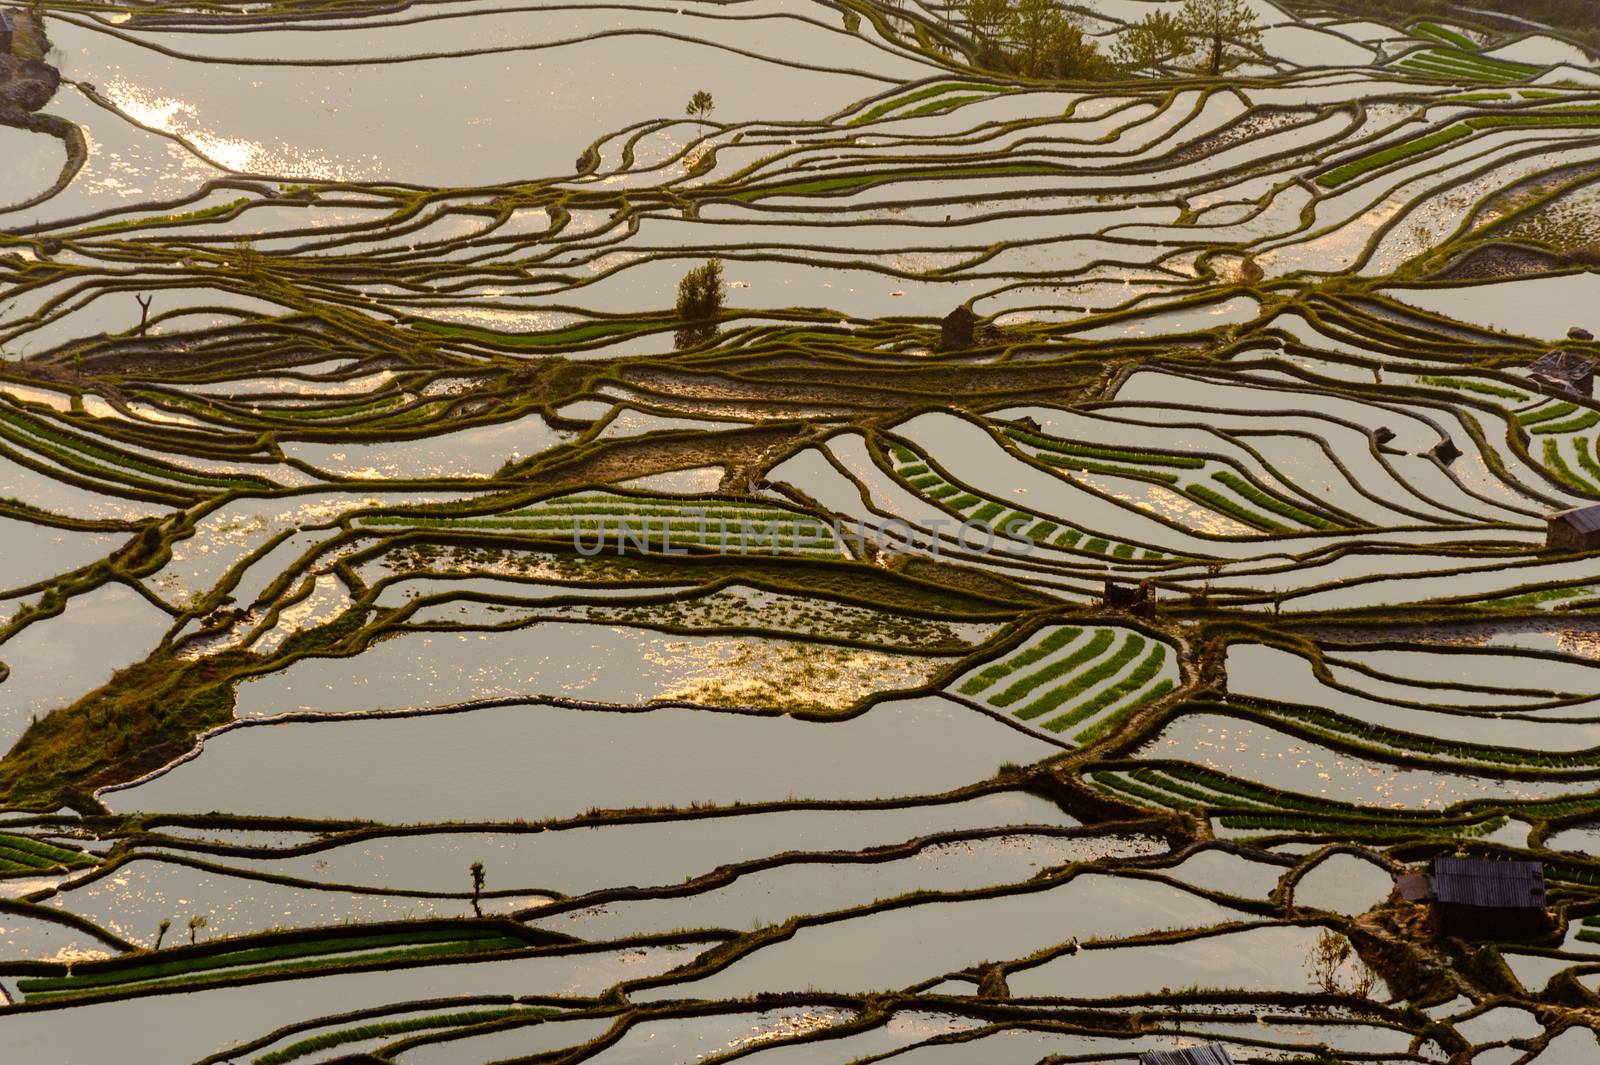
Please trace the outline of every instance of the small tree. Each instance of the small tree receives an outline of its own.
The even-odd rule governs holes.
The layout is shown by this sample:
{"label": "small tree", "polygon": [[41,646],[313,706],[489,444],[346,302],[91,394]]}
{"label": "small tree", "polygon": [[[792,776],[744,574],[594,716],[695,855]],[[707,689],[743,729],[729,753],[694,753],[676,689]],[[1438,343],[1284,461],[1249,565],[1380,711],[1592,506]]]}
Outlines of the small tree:
{"label": "small tree", "polygon": [[[1324,929],[1310,950],[1307,960],[1307,969],[1312,980],[1323,993],[1332,995],[1351,994],[1364,998],[1369,996],[1377,981],[1377,975],[1355,952],[1347,938],[1330,929]],[[1355,972],[1349,987],[1340,979],[1340,971],[1353,957],[1355,962]]]}
{"label": "small tree", "polygon": [[1001,45],[1013,18],[1010,0],[962,0],[961,10],[971,32],[979,61],[993,66],[1004,54]]}
{"label": "small tree", "polygon": [[1006,26],[1006,35],[1013,49],[1013,60],[1019,73],[1029,77],[1038,77],[1045,73],[1046,60],[1052,40],[1066,19],[1054,0],[1017,0],[1009,11]]}
{"label": "small tree", "polygon": [[1234,66],[1249,54],[1239,55],[1239,50],[1247,50],[1260,45],[1261,31],[1255,15],[1241,0],[1186,0],[1177,20],[1189,37],[1198,38],[1206,57],[1203,68],[1208,75],[1217,76],[1227,66]]}
{"label": "small tree", "polygon": [[1094,41],[1085,31],[1081,21],[1074,15],[1068,14],[1055,22],[1047,43],[1041,75],[1070,79],[1102,79],[1110,74],[1111,66]]}
{"label": "small tree", "polygon": [[680,325],[675,335],[675,345],[681,351],[707,342],[717,335],[716,320],[722,310],[724,297],[721,262],[715,257],[702,266],[689,271],[679,282],[676,310]]}
{"label": "small tree", "polygon": [[709,118],[713,111],[715,106],[712,94],[705,90],[699,90],[694,93],[686,107],[686,114],[690,117],[697,119],[703,126]]}
{"label": "small tree", "polygon": [[1139,22],[1125,28],[1119,35],[1112,49],[1112,61],[1119,67],[1132,72],[1141,72],[1155,70],[1187,53],[1189,49],[1187,34],[1176,18],[1163,10],[1148,14]]}
{"label": "small tree", "polygon": [[170,919],[163,919],[160,923],[153,950],[160,951],[164,937],[170,929],[172,923]]}
{"label": "small tree", "polygon": [[195,943],[198,930],[207,927],[209,918],[205,915],[195,915],[190,918],[187,925],[192,946]]}
{"label": "small tree", "polygon": [[472,905],[475,913],[478,917],[482,917],[480,902],[481,893],[484,886],[486,877],[484,864],[480,861],[473,861],[469,867],[472,884]]}

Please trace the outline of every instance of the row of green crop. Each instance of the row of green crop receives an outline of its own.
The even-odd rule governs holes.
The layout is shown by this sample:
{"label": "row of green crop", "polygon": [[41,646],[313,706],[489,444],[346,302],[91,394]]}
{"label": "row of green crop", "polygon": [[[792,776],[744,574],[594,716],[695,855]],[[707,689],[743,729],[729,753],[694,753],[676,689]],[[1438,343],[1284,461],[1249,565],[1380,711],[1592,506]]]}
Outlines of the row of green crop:
{"label": "row of green crop", "polygon": [[[1108,650],[1115,641],[1115,632],[1110,629],[1098,629],[1085,644],[1070,654],[1055,660],[1014,682],[996,695],[987,700],[991,705],[1001,708],[1009,707],[1043,686],[1070,675]],[[1024,720],[1037,714],[1026,714]]]}
{"label": "row of green crop", "polygon": [[1520,425],[1526,426],[1538,424],[1545,421],[1564,417],[1578,410],[1577,404],[1570,402],[1556,402],[1548,406],[1541,406],[1535,410],[1518,414],[1516,419]]}
{"label": "row of green crop", "polygon": [[[1260,829],[1348,838],[1364,836],[1407,837],[1421,834],[1460,835],[1483,835],[1506,823],[1502,816],[1475,823],[1452,823],[1425,812],[1351,809],[1348,813],[1337,810],[1340,804],[1320,803],[1302,799],[1290,806],[1280,793],[1277,803],[1214,795],[1179,784],[1153,769],[1140,769],[1128,774],[1105,772],[1095,773],[1091,781],[1101,788],[1166,809],[1191,809],[1198,805],[1220,809],[1219,820],[1224,827],[1245,830]],[[1259,792],[1254,786],[1234,781],[1239,786],[1228,790]],[[1175,767],[1166,771],[1178,776]]]}
{"label": "row of green crop", "polygon": [[963,683],[958,690],[963,694],[976,695],[1017,670],[1040,661],[1078,637],[1083,630],[1068,626],[1057,628],[1048,633],[1039,643],[1026,647],[1010,657],[987,667]]}
{"label": "row of green crop", "polygon": [[[861,125],[869,123],[891,113],[932,98],[954,92],[975,90],[991,93],[997,91],[997,87],[972,83],[948,83],[925,87],[910,93],[881,102],[862,114],[850,120],[849,125]],[[916,116],[923,109],[919,108],[913,111],[894,115],[894,119]],[[940,107],[952,105],[945,101],[936,101],[923,105]],[[983,97],[962,97],[964,101]]]}
{"label": "row of green crop", "polygon": [[557,1010],[533,1007],[511,1007],[499,1009],[433,1015],[374,1023],[325,1033],[299,1041],[254,1059],[252,1065],[281,1065],[320,1051],[350,1043],[433,1029],[462,1027],[512,1019],[545,1019],[559,1015]]}
{"label": "row of green crop", "polygon": [[124,983],[143,982],[175,976],[313,957],[433,943],[456,944],[503,939],[503,933],[494,930],[454,929],[439,928],[298,941],[166,959],[159,958],[142,964],[64,976],[23,979],[18,988],[29,993],[109,987]]}
{"label": "row of green crop", "polygon": [[98,444],[0,405],[0,436],[29,449],[41,452],[69,467],[91,475],[125,481],[135,486],[170,491],[174,485],[130,476],[130,471],[146,474],[170,482],[216,488],[263,488],[268,482],[255,479],[211,476],[160,463]]}
{"label": "row of green crop", "polygon": [[1095,742],[1109,734],[1140,709],[1163,697],[1176,688],[1176,683],[1170,679],[1163,679],[1121,708],[1076,734],[1074,741],[1081,745]]}
{"label": "row of green crop", "polygon": [[1055,711],[1068,701],[1101,684],[1121,671],[1144,650],[1146,642],[1141,635],[1129,634],[1114,654],[1097,662],[1092,667],[1068,677],[1065,682],[1048,690],[1015,712],[1015,716],[1024,720],[1030,720]]}
{"label": "row of green crop", "polygon": [[1442,75],[1455,78],[1507,83],[1523,80],[1524,75],[1516,75],[1436,57],[1436,52],[1424,55],[1408,57],[1396,65],[1403,69],[1432,76]]}
{"label": "row of green crop", "polygon": [[[1580,490],[1593,492],[1600,491],[1600,487],[1580,475],[1570,467],[1560,452],[1560,440],[1548,438],[1543,441],[1543,463],[1564,484]],[[1600,477],[1600,468],[1588,454],[1589,440],[1583,437],[1575,437],[1571,439],[1579,463],[1590,476]]]}
{"label": "row of green crop", "polygon": [[1405,752],[1480,764],[1549,769],[1574,769],[1589,768],[1596,764],[1593,758],[1536,751],[1527,751],[1450,741],[1403,732],[1346,717],[1317,706],[1297,705],[1290,711],[1277,715],[1297,723],[1319,737],[1333,743],[1378,751]]}
{"label": "row of green crop", "polygon": [[1423,383],[1507,399],[1520,403],[1528,401],[1528,397],[1525,393],[1506,387],[1474,380],[1450,377],[1432,376],[1422,376],[1420,379]]}
{"label": "row of green crop", "polygon": [[1031,456],[1037,460],[1052,466],[1082,472],[1159,481],[1168,485],[1176,485],[1179,480],[1178,475],[1162,471],[1113,466],[1064,455],[1046,454]]}
{"label": "row of green crop", "polygon": [[1429,50],[1420,56],[1407,57],[1427,62],[1452,67],[1460,71],[1479,74],[1491,80],[1520,80],[1538,73],[1539,68],[1525,64],[1495,58],[1473,51],[1448,46]]}
{"label": "row of green crop", "polygon": [[1204,468],[1205,460],[1197,456],[1144,450],[1115,448],[1097,445],[1079,444],[1029,431],[1022,428],[1009,427],[1004,430],[1008,436],[1034,447],[1062,454],[1130,463],[1136,465],[1151,465],[1193,469]]}
{"label": "row of green crop", "polygon": [[1529,432],[1534,435],[1562,434],[1582,431],[1591,428],[1600,423],[1600,413],[1593,410],[1586,410],[1576,417],[1555,421],[1544,421],[1534,426]]}
{"label": "row of green crop", "polygon": [[1083,722],[1098,713],[1141,691],[1152,681],[1165,663],[1166,651],[1164,644],[1157,643],[1133,671],[1116,683],[1108,686],[1066,713],[1045,723],[1043,728],[1054,733],[1060,733]]}
{"label": "row of green crop", "polygon": [[1213,475],[1213,479],[1223,484],[1250,502],[1279,515],[1320,530],[1327,530],[1339,528],[1338,524],[1321,517],[1275,495],[1265,491],[1243,478],[1227,470],[1218,470]]}
{"label": "row of green crop", "polygon": [[28,837],[9,834],[0,834],[0,860],[25,870],[48,870],[64,866],[68,868],[87,868],[98,864],[98,860],[85,853],[51,845]]}
{"label": "row of green crop", "polygon": [[1281,814],[1238,813],[1221,815],[1218,820],[1224,828],[1245,831],[1259,830],[1294,834],[1327,836],[1341,841],[1362,838],[1408,838],[1420,836],[1476,837],[1486,836],[1504,826],[1507,821],[1502,815],[1479,822],[1457,823],[1439,821],[1431,823],[1349,820]]}
{"label": "row of green crop", "polygon": [[1422,154],[1470,135],[1473,131],[1466,126],[1457,124],[1360,157],[1317,176],[1317,183],[1326,188],[1336,188],[1372,170]]}
{"label": "row of green crop", "polygon": [[1544,127],[1587,128],[1600,126],[1600,111],[1589,111],[1582,114],[1557,114],[1548,112],[1536,114],[1513,114],[1480,116],[1465,120],[1467,125],[1476,130],[1511,127]]}
{"label": "row of green crop", "polygon": [[[997,532],[1042,544],[1104,557],[1154,560],[1166,557],[1162,552],[1125,543],[1114,544],[1106,537],[1089,537],[1083,531],[986,499],[964,486],[953,483],[935,472],[925,458],[903,445],[895,444],[889,448],[896,476],[902,477],[907,486],[925,498],[937,501],[973,521],[988,523]],[[919,471],[908,479],[905,475],[910,470]]]}
{"label": "row of green crop", "polygon": [[[472,955],[495,951],[519,949],[527,945],[523,939],[507,936],[493,938],[463,939],[426,946],[357,953],[324,954],[288,961],[224,968],[210,972],[210,979],[232,980],[301,975],[332,971],[357,966],[395,967],[436,958]],[[31,991],[21,985],[32,981],[19,981],[19,987],[29,1001],[53,1001],[90,995],[100,992],[140,992],[182,987],[205,981],[208,973],[186,972],[177,975],[94,986],[74,984],[57,990]]]}
{"label": "row of green crop", "polygon": [[1413,35],[1435,40],[1445,44],[1471,50],[1476,48],[1475,42],[1461,34],[1433,23],[1424,21],[1412,25],[1409,29]]}
{"label": "row of green crop", "polygon": [[1209,508],[1234,518],[1245,524],[1266,532],[1291,532],[1296,530],[1282,523],[1250,510],[1235,500],[1203,484],[1195,484],[1184,489],[1185,493]]}
{"label": "row of green crop", "polygon": [[1600,125],[1600,112],[1581,111],[1574,113],[1550,113],[1478,115],[1423,136],[1365,155],[1319,175],[1315,180],[1325,188],[1336,188],[1372,170],[1428,152],[1485,129],[1530,126],[1552,126],[1583,127]]}

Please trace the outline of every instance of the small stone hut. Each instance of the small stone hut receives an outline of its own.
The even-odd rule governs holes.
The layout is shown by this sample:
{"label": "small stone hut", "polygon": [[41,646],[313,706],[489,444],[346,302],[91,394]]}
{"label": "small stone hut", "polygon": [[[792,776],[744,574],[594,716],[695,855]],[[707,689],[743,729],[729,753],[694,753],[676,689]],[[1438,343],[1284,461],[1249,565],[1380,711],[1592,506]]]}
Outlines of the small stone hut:
{"label": "small stone hut", "polygon": [[1543,937],[1551,931],[1551,920],[1547,912],[1542,863],[1537,861],[1508,861],[1453,857],[1434,858],[1428,879],[1437,928],[1441,933],[1467,939],[1523,939]]}
{"label": "small stone hut", "polygon": [[1558,551],[1587,551],[1600,549],[1600,505],[1588,505],[1557,512],[1547,515],[1546,549]]}
{"label": "small stone hut", "polygon": [[951,351],[969,348],[973,345],[977,317],[970,307],[962,304],[943,318],[939,351]]}
{"label": "small stone hut", "polygon": [[1235,1065],[1223,1044],[1211,1043],[1178,1050],[1160,1050],[1148,1051],[1141,1054],[1139,1060],[1140,1065]]}

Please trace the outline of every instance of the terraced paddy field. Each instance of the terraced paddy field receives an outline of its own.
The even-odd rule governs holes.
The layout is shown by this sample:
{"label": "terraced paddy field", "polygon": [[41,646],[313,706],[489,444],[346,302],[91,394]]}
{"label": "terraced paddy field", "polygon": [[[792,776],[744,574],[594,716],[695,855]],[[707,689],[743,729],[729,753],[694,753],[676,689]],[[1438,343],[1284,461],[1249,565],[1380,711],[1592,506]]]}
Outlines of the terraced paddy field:
{"label": "terraced paddy field", "polygon": [[[1600,9],[1345,0],[974,0],[631,0],[615,3],[49,1],[0,9],[0,990],[0,1063],[24,1065],[826,1063],[1133,1065],[1142,1054],[1220,1043],[1237,1064],[1592,1065],[1600,1056],[1600,511],[1600,410],[1591,383],[1600,308]],[[1463,927],[1403,878],[1446,856],[1543,863],[1534,930],[1478,908]]]}

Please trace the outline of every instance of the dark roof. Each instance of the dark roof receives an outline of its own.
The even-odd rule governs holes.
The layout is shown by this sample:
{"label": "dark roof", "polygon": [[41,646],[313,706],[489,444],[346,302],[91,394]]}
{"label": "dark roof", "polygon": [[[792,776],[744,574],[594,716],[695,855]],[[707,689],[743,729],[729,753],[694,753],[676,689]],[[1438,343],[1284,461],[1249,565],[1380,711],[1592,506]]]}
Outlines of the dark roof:
{"label": "dark roof", "polygon": [[1600,531],[1600,505],[1590,505],[1549,514],[1548,521],[1559,522],[1579,532],[1587,534]]}
{"label": "dark roof", "polygon": [[1433,861],[1431,882],[1438,902],[1490,908],[1544,908],[1545,890],[1541,863],[1536,861],[1504,861],[1440,857]]}
{"label": "dark roof", "polygon": [[0,8],[0,31],[14,31],[15,27],[14,19],[11,10]]}
{"label": "dark roof", "polygon": [[1160,1050],[1144,1052],[1140,1056],[1140,1065],[1234,1065],[1225,1047],[1214,1043],[1180,1050]]}
{"label": "dark roof", "polygon": [[1421,901],[1431,897],[1431,888],[1424,874],[1407,872],[1395,877],[1395,882],[1402,897],[1409,901]]}
{"label": "dark roof", "polygon": [[1592,361],[1576,352],[1565,350],[1557,350],[1548,353],[1536,360],[1529,368],[1532,373],[1567,379],[1576,379],[1593,372],[1594,366]]}
{"label": "dark roof", "polygon": [[971,320],[976,320],[976,313],[969,306],[962,305],[957,307],[944,317],[944,321],[950,321],[962,319]]}

